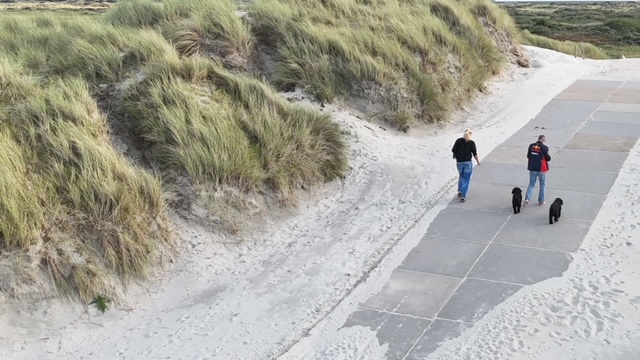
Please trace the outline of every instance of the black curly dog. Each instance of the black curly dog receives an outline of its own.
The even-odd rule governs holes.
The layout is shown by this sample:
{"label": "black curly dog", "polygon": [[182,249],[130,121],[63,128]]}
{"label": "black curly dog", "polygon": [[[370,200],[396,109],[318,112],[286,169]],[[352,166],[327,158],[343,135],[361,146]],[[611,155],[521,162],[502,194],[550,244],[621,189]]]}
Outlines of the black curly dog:
{"label": "black curly dog", "polygon": [[549,208],[549,223],[553,225],[554,221],[557,222],[561,215],[561,211],[563,204],[563,200],[560,198],[556,198]]}
{"label": "black curly dog", "polygon": [[520,213],[521,206],[522,202],[522,190],[518,187],[514,187],[512,191],[513,196],[512,199],[512,204],[514,212],[514,214],[516,214]]}

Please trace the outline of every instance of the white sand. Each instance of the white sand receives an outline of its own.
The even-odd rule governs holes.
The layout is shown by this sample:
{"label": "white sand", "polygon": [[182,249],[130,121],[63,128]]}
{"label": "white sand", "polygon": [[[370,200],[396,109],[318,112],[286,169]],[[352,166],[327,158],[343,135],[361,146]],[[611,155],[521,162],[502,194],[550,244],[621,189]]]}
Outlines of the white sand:
{"label": "white sand", "polygon": [[[332,183],[305,194],[297,209],[266,222],[266,231],[246,235],[242,243],[229,244],[218,236],[175,217],[182,240],[183,254],[159,281],[131,288],[126,304],[103,315],[93,308],[83,309],[76,304],[57,301],[17,304],[7,299],[0,306],[0,358],[13,359],[49,358],[100,359],[200,358],[245,359],[281,358],[382,359],[387,346],[379,346],[373,331],[359,327],[337,330],[357,304],[379,290],[392,271],[417,242],[451,195],[456,174],[449,148],[465,127],[473,127],[481,158],[531,119],[552,98],[578,78],[615,74],[640,77],[640,62],[632,59],[612,61],[588,61],[529,47],[534,65],[533,69],[511,69],[489,86],[488,92],[454,116],[454,122],[446,127],[428,126],[403,135],[356,118],[353,112],[335,105],[325,107],[348,132],[351,148],[351,169],[345,181]],[[444,345],[439,352],[442,359],[460,353],[465,358],[510,358],[540,354],[539,358],[552,358],[544,354],[585,351],[605,351],[618,342],[627,343],[634,334],[636,305],[640,300],[633,286],[631,261],[640,255],[635,245],[624,245],[637,230],[638,201],[632,187],[640,169],[640,156],[635,148],[601,213],[566,275],[526,288],[497,308],[459,339]]]}

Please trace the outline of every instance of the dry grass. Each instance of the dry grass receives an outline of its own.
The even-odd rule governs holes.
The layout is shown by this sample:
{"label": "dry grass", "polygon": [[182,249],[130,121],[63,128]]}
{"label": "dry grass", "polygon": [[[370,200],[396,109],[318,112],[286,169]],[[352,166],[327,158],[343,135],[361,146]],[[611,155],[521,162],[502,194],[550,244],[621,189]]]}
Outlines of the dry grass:
{"label": "dry grass", "polygon": [[19,2],[0,3],[0,12],[4,12],[26,16],[37,16],[44,12],[50,12],[54,13],[58,16],[63,17],[77,16],[79,14],[92,16],[102,14],[116,6],[116,4],[112,2],[65,2],[61,1],[53,2],[49,1],[27,2]]}
{"label": "dry grass", "polygon": [[33,256],[32,262],[40,263],[58,289],[71,293],[77,293],[85,304],[98,295],[115,295],[111,285],[115,279],[127,280],[144,274],[158,251],[170,244],[168,227],[164,214],[163,190],[160,181],[152,175],[134,166],[111,146],[105,119],[99,112],[85,82],[78,78],[63,79],[57,78],[42,79],[31,76],[7,59],[1,59],[0,64],[0,108],[1,134],[4,146],[0,152],[0,166],[3,170],[0,185],[5,190],[0,198],[0,231],[2,235],[1,248],[5,251],[21,250]]}
{"label": "dry grass", "polygon": [[522,44],[534,46],[553,50],[571,55],[593,59],[606,59],[610,57],[594,45],[586,43],[579,43],[571,41],[561,41],[533,34],[526,30],[520,32],[519,39]]}
{"label": "dry grass", "polygon": [[[169,182],[184,174],[195,184],[214,189],[224,185],[276,194],[284,202],[292,201],[294,189],[342,176],[346,170],[346,145],[338,127],[327,115],[286,102],[268,84],[228,69],[244,66],[252,50],[253,37],[247,25],[239,21],[229,1],[161,2],[125,1],[102,19],[62,16],[52,13],[24,16],[0,12],[0,139],[4,145],[0,151],[0,252],[15,259],[15,278],[47,288],[47,284],[88,304],[99,297],[115,298],[129,279],[145,276],[162,252],[171,247],[169,225],[165,215],[166,189],[176,184],[163,185],[159,176]],[[117,90],[110,103],[133,127],[140,139],[155,153],[152,166],[163,171],[156,175],[132,162],[114,148],[106,116],[100,111],[93,95],[104,85]],[[189,39],[174,36],[186,24],[194,24],[196,43],[182,47]]]}

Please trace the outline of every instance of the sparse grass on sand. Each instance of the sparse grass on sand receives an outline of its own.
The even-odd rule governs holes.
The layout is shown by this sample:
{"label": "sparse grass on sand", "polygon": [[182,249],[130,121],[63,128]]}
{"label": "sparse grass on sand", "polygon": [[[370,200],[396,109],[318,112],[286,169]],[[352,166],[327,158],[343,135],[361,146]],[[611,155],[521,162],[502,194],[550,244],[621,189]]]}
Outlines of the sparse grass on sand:
{"label": "sparse grass on sand", "polygon": [[[54,12],[23,15],[0,11],[0,174],[0,260],[12,262],[14,284],[0,290],[16,294],[27,285],[46,290],[57,289],[76,296],[85,304],[102,299],[116,298],[127,280],[145,275],[172,244],[170,228],[165,212],[168,189],[193,186],[216,191],[227,188],[276,198],[285,203],[293,201],[295,189],[343,177],[347,169],[347,146],[341,131],[328,115],[284,100],[274,88],[301,87],[321,101],[360,99],[372,104],[368,112],[405,130],[414,122],[445,121],[450,110],[484,87],[485,80],[500,70],[506,56],[519,53],[512,21],[502,10],[487,0],[442,1],[261,0],[249,5],[247,18],[241,17],[230,0],[124,0],[103,16],[63,16]],[[122,139],[144,156],[138,157],[117,150],[114,144]]]}
{"label": "sparse grass on sand", "polygon": [[561,41],[538,35],[532,34],[527,30],[522,30],[519,35],[519,39],[520,43],[537,47],[549,49],[571,55],[593,59],[606,59],[610,57],[594,45],[587,43],[579,43],[571,41]]}

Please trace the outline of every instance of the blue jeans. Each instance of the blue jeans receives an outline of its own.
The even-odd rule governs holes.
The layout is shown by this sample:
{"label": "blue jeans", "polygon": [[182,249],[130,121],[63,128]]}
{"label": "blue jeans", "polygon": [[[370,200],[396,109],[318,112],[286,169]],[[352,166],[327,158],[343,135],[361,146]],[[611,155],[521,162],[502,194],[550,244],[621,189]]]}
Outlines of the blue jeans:
{"label": "blue jeans", "polygon": [[466,162],[457,162],[457,169],[459,173],[458,191],[462,193],[462,197],[466,199],[469,188],[472,173],[473,169],[473,164],[471,160]]}
{"label": "blue jeans", "polygon": [[533,190],[537,179],[539,179],[540,186],[538,198],[538,203],[543,203],[545,196],[545,184],[546,172],[530,171],[530,179],[525,198],[526,200],[530,200],[533,194]]}

